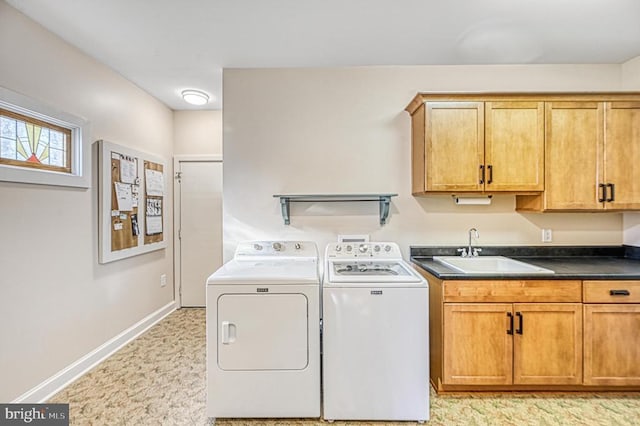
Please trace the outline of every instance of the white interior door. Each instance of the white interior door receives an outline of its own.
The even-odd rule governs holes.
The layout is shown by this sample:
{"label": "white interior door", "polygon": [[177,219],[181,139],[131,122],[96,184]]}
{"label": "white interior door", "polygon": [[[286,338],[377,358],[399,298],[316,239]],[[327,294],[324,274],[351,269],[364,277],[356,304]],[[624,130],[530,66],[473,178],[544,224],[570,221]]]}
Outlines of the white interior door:
{"label": "white interior door", "polygon": [[204,307],[206,300],[206,278],[222,265],[222,161],[187,161],[177,160],[178,177],[176,181],[178,210],[176,261],[176,283],[179,289],[180,305],[186,307]]}

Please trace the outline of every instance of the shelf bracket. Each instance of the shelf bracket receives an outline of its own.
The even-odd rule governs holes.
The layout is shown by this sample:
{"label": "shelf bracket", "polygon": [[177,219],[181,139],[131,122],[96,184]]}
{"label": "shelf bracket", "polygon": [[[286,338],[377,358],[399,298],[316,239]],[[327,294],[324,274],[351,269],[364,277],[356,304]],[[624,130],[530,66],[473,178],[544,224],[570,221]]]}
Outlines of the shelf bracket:
{"label": "shelf bracket", "polygon": [[379,212],[380,218],[380,225],[382,225],[386,224],[386,221],[388,217],[390,209],[390,200],[391,196],[380,196],[379,203],[380,208]]}
{"label": "shelf bracket", "polygon": [[281,195],[280,199],[280,203],[282,216],[284,220],[284,224],[286,225],[290,225],[290,199],[287,197],[282,197]]}

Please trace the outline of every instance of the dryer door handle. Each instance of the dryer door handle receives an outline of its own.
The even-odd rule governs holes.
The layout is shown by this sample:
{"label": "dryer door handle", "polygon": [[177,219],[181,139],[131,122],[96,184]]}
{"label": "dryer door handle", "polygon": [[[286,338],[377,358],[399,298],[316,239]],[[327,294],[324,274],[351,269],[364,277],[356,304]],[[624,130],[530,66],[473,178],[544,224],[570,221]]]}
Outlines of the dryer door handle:
{"label": "dryer door handle", "polygon": [[234,342],[235,340],[235,331],[236,327],[235,324],[231,323],[228,321],[223,321],[221,326],[222,338],[222,343],[225,344],[229,344]]}

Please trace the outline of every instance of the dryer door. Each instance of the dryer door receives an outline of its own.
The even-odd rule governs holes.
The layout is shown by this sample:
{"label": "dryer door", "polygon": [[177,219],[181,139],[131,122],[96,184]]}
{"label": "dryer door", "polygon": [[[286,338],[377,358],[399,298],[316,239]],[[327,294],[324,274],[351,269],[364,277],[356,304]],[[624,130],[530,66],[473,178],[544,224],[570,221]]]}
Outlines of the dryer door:
{"label": "dryer door", "polygon": [[307,367],[308,361],[308,300],[304,294],[223,294],[217,300],[218,316],[218,331],[217,354],[219,367],[223,370],[301,370]]}

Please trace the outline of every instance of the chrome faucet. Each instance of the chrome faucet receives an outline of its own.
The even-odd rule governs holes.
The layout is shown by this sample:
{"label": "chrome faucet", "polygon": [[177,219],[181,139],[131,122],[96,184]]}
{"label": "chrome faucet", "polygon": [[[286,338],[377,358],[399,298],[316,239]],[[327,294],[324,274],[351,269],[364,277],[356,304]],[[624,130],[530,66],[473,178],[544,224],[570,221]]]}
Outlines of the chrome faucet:
{"label": "chrome faucet", "polygon": [[473,248],[472,243],[472,237],[473,235],[476,239],[479,238],[479,234],[476,228],[472,228],[468,230],[469,236],[468,253],[468,257],[469,256],[477,257],[479,252],[483,250],[478,248]]}
{"label": "chrome faucet", "polygon": [[474,248],[472,242],[472,238],[475,237],[476,239],[479,238],[479,234],[476,228],[471,228],[468,232],[469,237],[468,242],[468,247],[459,249],[456,251],[461,252],[461,257],[477,257],[482,250],[481,248]]}

